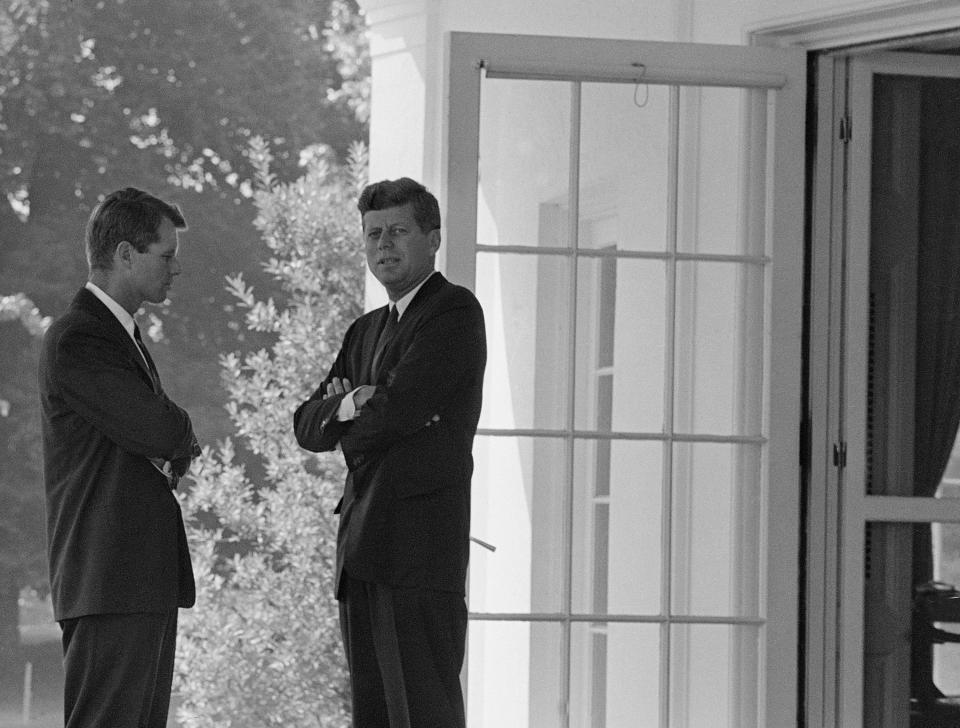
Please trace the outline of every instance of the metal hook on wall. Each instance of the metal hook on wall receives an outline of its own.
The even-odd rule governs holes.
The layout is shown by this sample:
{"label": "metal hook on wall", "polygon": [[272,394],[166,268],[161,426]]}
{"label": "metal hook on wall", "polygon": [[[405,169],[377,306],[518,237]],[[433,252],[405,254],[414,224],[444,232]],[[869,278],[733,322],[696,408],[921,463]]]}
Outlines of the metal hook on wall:
{"label": "metal hook on wall", "polygon": [[642,102],[639,99],[639,91],[646,68],[645,64],[638,62],[632,62],[631,66],[638,69],[639,72],[635,81],[634,96],[634,104],[639,108],[644,108],[647,104],[649,100],[649,84],[643,84],[644,94]]}

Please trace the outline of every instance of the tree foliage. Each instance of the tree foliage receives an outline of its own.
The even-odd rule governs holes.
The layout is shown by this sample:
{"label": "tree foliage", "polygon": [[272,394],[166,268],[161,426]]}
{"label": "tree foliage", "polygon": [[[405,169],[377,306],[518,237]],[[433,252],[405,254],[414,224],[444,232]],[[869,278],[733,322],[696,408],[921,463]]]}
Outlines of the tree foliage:
{"label": "tree foliage", "polygon": [[[0,296],[0,322],[13,321],[18,321],[28,333],[35,337],[41,337],[51,322],[51,317],[43,316],[30,299],[20,292],[10,295]],[[10,403],[2,398],[2,392],[0,392],[0,417],[7,417],[10,413]]]}
{"label": "tree foliage", "polygon": [[[36,525],[41,522],[41,505],[35,493],[27,489],[0,489],[0,512],[16,516],[0,520],[0,612],[18,612],[19,589],[23,573],[41,573],[44,564],[42,551],[23,547],[36,542]],[[20,334],[26,333],[36,342],[51,322],[50,317],[43,316],[31,300],[20,293],[0,297],[0,322],[19,322]],[[14,620],[0,620],[0,675],[7,665],[13,663],[12,654],[19,640],[19,632]],[[14,432],[25,432],[29,429],[23,426],[23,415],[30,412],[19,399],[13,404],[4,398],[4,391],[0,389],[0,420],[14,419],[15,427],[7,428]],[[10,462],[36,451],[38,443],[27,438],[10,438],[5,442],[6,448],[0,455],[0,461]],[[22,388],[13,393],[22,397]]]}
{"label": "tree foliage", "polygon": [[[321,140],[343,154],[357,134],[354,94],[343,92],[344,71],[348,82],[365,81],[365,51],[354,50],[362,24],[354,7],[343,0],[287,0],[275,4],[253,0],[75,0],[69,3],[46,0],[13,0],[0,10],[0,127],[5,139],[0,156],[0,192],[25,204],[31,216],[42,217],[51,208],[72,208],[78,200],[95,199],[105,177],[161,168],[170,184],[200,191],[206,186],[234,189],[251,174],[242,155],[251,136],[259,134],[271,140],[279,164],[289,171],[302,148]],[[133,156],[131,147],[151,154]]]}
{"label": "tree foliage", "polygon": [[[339,455],[314,455],[299,448],[292,432],[292,414],[327,372],[348,324],[361,313],[364,268],[355,201],[365,179],[366,157],[362,147],[355,147],[344,167],[323,156],[314,157],[303,176],[291,183],[279,183],[271,169],[271,151],[266,143],[254,138],[249,156],[256,173],[256,225],[270,254],[264,268],[280,287],[284,300],[260,299],[239,274],[226,280],[244,315],[245,329],[274,336],[273,346],[247,354],[232,353],[221,356],[224,383],[229,393],[228,409],[238,437],[207,448],[193,470],[194,485],[182,496],[198,584],[198,606],[182,614],[177,686],[182,700],[178,718],[189,728],[284,726],[339,728],[348,725],[348,690],[333,589],[336,522],[333,514],[345,473]],[[258,467],[255,475],[237,461],[237,446],[255,456]]]}
{"label": "tree foliage", "polygon": [[[8,0],[0,4],[0,295],[20,291],[46,313],[59,315],[86,277],[82,228],[92,208],[104,194],[127,185],[143,188],[182,207],[191,228],[180,238],[184,271],[171,291],[172,305],[149,309],[150,347],[172,399],[188,406],[200,439],[214,442],[230,433],[217,357],[228,346],[260,347],[271,335],[244,329],[236,320],[236,304],[222,286],[223,274],[237,269],[262,290],[276,281],[258,265],[261,241],[253,222],[258,212],[250,181],[256,173],[249,142],[257,134],[271,141],[273,175],[284,181],[302,175],[303,153],[345,159],[352,140],[366,138],[368,60],[361,16],[354,0],[76,0]],[[17,320],[0,318],[0,393],[9,416],[0,418],[0,589],[45,582],[40,443],[36,382],[38,342]],[[0,644],[17,613],[0,593]]]}

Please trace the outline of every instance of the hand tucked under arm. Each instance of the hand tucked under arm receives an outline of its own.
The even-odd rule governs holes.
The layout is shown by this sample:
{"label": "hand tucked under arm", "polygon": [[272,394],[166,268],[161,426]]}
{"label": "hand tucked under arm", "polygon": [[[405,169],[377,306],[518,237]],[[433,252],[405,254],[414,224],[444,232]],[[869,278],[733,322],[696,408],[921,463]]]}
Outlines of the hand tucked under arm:
{"label": "hand tucked under arm", "polygon": [[331,396],[339,394],[344,394],[351,390],[350,380],[345,377],[342,378],[334,376],[326,387],[326,396]]}
{"label": "hand tucked under arm", "polygon": [[345,336],[344,344],[328,374],[309,398],[298,406],[293,417],[294,432],[299,445],[305,449],[314,452],[325,452],[335,450],[343,433],[352,425],[352,410],[346,418],[341,417],[340,412],[345,400],[350,407],[354,404],[346,395],[353,385],[347,375],[352,372],[348,352],[353,350],[357,327],[355,322],[348,330]]}
{"label": "hand tucked under arm", "polygon": [[51,377],[57,384],[64,399],[72,409],[107,437],[128,452],[165,460],[187,451],[194,437],[189,415],[162,393],[156,393],[142,375],[139,368],[112,335],[101,327],[89,327],[67,331],[50,342]]}
{"label": "hand tucked under arm", "polygon": [[359,412],[367,401],[371,399],[376,392],[376,386],[370,385],[362,385],[355,390],[353,394],[353,399],[357,412]]}
{"label": "hand tucked under arm", "polygon": [[347,378],[333,377],[330,382],[326,385],[324,398],[340,397],[340,402],[336,412],[335,419],[340,422],[349,422],[355,418],[357,413],[357,408],[352,395],[350,380]]}
{"label": "hand tucked under arm", "polygon": [[175,487],[176,483],[179,478],[174,471],[172,462],[162,458],[150,457],[148,459],[156,470],[158,470],[167,480],[168,486]]}
{"label": "hand tucked under arm", "polygon": [[362,385],[352,390],[350,380],[346,378],[333,377],[326,387],[326,396],[344,395],[337,412],[337,420],[344,422],[349,421],[357,418],[363,406],[376,392],[376,387],[372,385]]}
{"label": "hand tucked under arm", "polygon": [[[350,393],[351,396],[344,398],[338,412],[338,419],[345,421],[357,418],[364,404],[372,398],[376,392],[376,385],[362,385],[351,391],[349,380],[334,377],[327,386],[327,396]],[[428,427],[440,421],[439,414],[435,414],[424,425]]]}

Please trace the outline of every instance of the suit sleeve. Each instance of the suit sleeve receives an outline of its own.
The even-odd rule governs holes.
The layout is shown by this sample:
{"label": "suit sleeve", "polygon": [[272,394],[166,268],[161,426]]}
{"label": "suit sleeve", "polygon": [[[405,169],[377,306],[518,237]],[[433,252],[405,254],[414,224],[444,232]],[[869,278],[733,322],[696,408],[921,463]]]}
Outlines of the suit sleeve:
{"label": "suit sleeve", "polygon": [[356,333],[355,322],[348,330],[342,347],[328,375],[310,397],[298,407],[294,415],[294,431],[298,444],[303,448],[313,452],[321,452],[332,451],[337,447],[342,435],[352,423],[338,421],[337,414],[340,404],[345,395],[336,395],[326,396],[326,386],[336,377],[350,379],[350,374],[347,362],[347,352]]}
{"label": "suit sleeve", "polygon": [[114,336],[96,327],[77,327],[64,332],[54,344],[54,370],[57,387],[69,407],[122,449],[134,454],[174,461],[193,457],[198,449],[189,415],[162,393],[156,393],[140,374],[138,366],[121,347]]}
{"label": "suit sleeve", "polygon": [[475,298],[463,305],[445,310],[424,321],[415,335],[412,343],[391,371],[386,386],[378,385],[375,394],[363,407],[349,429],[343,433],[340,443],[349,464],[357,455],[388,449],[409,435],[423,428],[434,415],[440,415],[442,427],[444,410],[483,369],[486,357],[483,313]]}

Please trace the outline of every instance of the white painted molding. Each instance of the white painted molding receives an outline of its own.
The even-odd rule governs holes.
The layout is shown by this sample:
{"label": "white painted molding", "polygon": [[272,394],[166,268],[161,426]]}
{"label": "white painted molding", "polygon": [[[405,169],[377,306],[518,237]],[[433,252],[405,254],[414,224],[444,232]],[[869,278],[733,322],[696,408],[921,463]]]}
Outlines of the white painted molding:
{"label": "white painted molding", "polygon": [[367,22],[367,35],[370,42],[371,54],[374,58],[406,53],[424,47],[427,42],[426,33],[427,3],[423,0],[358,0],[358,4],[363,12]]}
{"label": "white painted molding", "polygon": [[800,46],[810,50],[823,50],[883,41],[889,39],[960,29],[960,4],[955,0],[898,0],[879,4],[875,2],[855,4],[823,11],[811,11],[772,21],[765,21],[745,26],[745,43],[753,45]]}

